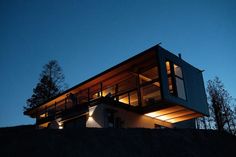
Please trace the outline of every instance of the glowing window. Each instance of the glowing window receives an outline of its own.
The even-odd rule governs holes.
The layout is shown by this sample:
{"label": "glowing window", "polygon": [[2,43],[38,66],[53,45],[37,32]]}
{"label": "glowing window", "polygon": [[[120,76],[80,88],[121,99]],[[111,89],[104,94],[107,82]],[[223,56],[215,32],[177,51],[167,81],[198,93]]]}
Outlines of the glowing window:
{"label": "glowing window", "polygon": [[167,74],[170,74],[171,72],[170,66],[170,62],[168,61],[166,61],[166,66]]}
{"label": "glowing window", "polygon": [[169,92],[170,94],[178,97],[182,99],[186,100],[185,87],[183,78],[182,69],[181,67],[169,61],[166,61],[166,69],[168,81],[168,86]]}
{"label": "glowing window", "polygon": [[142,101],[143,101],[142,104],[143,106],[152,105],[156,104],[160,99],[161,97],[160,93],[160,89],[159,86],[155,85],[158,83],[156,81],[155,83],[147,85],[143,87],[141,87],[140,91],[141,89]]}
{"label": "glowing window", "polygon": [[140,82],[141,84],[147,82],[151,81],[158,78],[158,70],[157,66],[155,66],[139,74]]}
{"label": "glowing window", "polygon": [[128,93],[124,94],[120,96],[119,97],[119,102],[126,103],[124,104],[129,104],[129,102]]}
{"label": "glowing window", "polygon": [[136,90],[134,91],[129,93],[130,101],[130,105],[133,106],[138,106],[138,100],[137,91]]}

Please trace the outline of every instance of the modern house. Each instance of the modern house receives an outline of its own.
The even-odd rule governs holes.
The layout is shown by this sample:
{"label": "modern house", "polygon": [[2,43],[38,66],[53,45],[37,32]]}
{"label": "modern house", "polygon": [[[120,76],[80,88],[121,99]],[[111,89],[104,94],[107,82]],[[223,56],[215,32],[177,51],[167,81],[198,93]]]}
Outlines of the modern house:
{"label": "modern house", "polygon": [[180,55],[177,56],[157,45],[148,49],[93,77],[71,88],[45,103],[24,112],[24,114],[36,119],[36,125],[40,128],[71,128],[92,127],[105,128],[109,127],[120,128],[159,128],[166,127],[170,128],[177,127],[194,127],[194,119],[208,114],[208,108],[203,79],[202,75],[202,71],[194,67],[182,59]]}

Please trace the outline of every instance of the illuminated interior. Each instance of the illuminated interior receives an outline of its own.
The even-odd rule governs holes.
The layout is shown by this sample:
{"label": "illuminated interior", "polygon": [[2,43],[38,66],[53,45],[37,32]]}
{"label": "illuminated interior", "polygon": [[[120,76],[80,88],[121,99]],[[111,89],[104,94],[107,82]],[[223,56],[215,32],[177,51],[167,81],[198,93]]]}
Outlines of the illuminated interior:
{"label": "illuminated interior", "polygon": [[146,116],[160,120],[171,123],[175,123],[191,119],[196,118],[202,116],[202,114],[197,113],[193,111],[180,106],[176,106],[178,105],[171,107],[170,107],[160,110],[152,112],[145,114]]}
{"label": "illuminated interior", "polygon": [[45,122],[47,123],[40,124],[39,127],[46,128],[48,127],[49,122]]}
{"label": "illuminated interior", "polygon": [[[157,63],[155,51],[150,51],[144,54],[129,61],[125,62],[114,68],[108,70],[88,81],[77,86],[66,93],[44,104],[35,110],[26,111],[27,113],[38,118],[45,118],[54,115],[63,111],[74,107],[74,105],[78,105],[88,103],[99,98],[108,96],[115,100],[131,106],[145,106],[152,105],[157,101],[161,99],[160,88],[159,68]],[[72,95],[77,100],[73,101],[70,96]]]}
{"label": "illuminated interior", "polygon": [[40,115],[39,118],[43,118],[47,117],[47,113],[44,113]]}
{"label": "illuminated interior", "polygon": [[[90,105],[98,100],[103,100],[102,96],[121,103],[114,103],[121,105],[127,105],[129,109],[134,109],[134,111],[139,111],[137,109],[152,109],[152,112],[145,114],[146,116],[171,123],[175,123],[191,119],[202,116],[203,115],[191,110],[178,105],[172,106],[166,105],[164,109],[156,111],[166,94],[163,89],[168,88],[169,94],[168,96],[178,98],[184,101],[188,101],[187,94],[185,90],[185,83],[183,70],[185,68],[169,60],[164,61],[164,65],[166,65],[166,70],[159,66],[156,50],[147,50],[149,51],[144,53],[119,64],[103,72],[92,78],[85,81],[70,89],[61,95],[50,101],[24,113],[35,118],[43,123],[45,119],[60,115],[61,116],[64,111],[73,111],[73,107],[77,109],[75,106]],[[92,115],[96,107],[90,107],[89,110],[88,126],[94,126],[95,123],[98,126],[94,121]],[[163,81],[160,73],[167,74],[167,80]],[[61,123],[60,128],[65,127],[67,123]],[[166,81],[168,82],[162,85]]]}

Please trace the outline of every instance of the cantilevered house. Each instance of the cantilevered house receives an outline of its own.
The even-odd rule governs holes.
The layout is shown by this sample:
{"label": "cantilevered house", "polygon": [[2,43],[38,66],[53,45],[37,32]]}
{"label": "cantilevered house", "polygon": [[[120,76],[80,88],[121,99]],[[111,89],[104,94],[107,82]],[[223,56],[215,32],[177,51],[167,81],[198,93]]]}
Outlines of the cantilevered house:
{"label": "cantilevered house", "polygon": [[194,127],[194,119],[208,114],[208,109],[202,74],[202,71],[194,67],[182,59],[181,56],[177,56],[157,45],[131,58],[69,89],[63,93],[45,103],[24,112],[24,114],[36,119],[36,125],[40,128],[70,128],[93,127],[100,127],[104,128],[111,127],[116,128],[120,127],[125,128],[133,128],[137,127],[148,128],[153,128],[166,127],[170,128],[177,127]]}

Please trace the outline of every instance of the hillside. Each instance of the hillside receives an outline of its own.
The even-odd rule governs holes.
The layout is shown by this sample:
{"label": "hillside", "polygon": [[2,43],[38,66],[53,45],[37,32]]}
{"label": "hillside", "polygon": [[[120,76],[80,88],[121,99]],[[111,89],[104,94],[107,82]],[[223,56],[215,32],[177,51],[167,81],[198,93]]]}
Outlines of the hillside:
{"label": "hillside", "polygon": [[85,129],[63,130],[36,130],[31,126],[20,126],[22,127],[0,128],[0,152],[1,156],[34,156],[38,157],[57,156],[84,156],[82,157],[91,156],[118,157],[122,156],[129,157],[147,157],[151,156],[166,157],[166,156],[173,157],[191,156],[192,157],[204,156],[208,157],[212,156],[217,157],[228,156],[232,156],[232,154],[236,154],[236,137],[225,133],[220,133],[215,131],[209,130],[175,129],[164,129],[160,130],[142,129]]}

